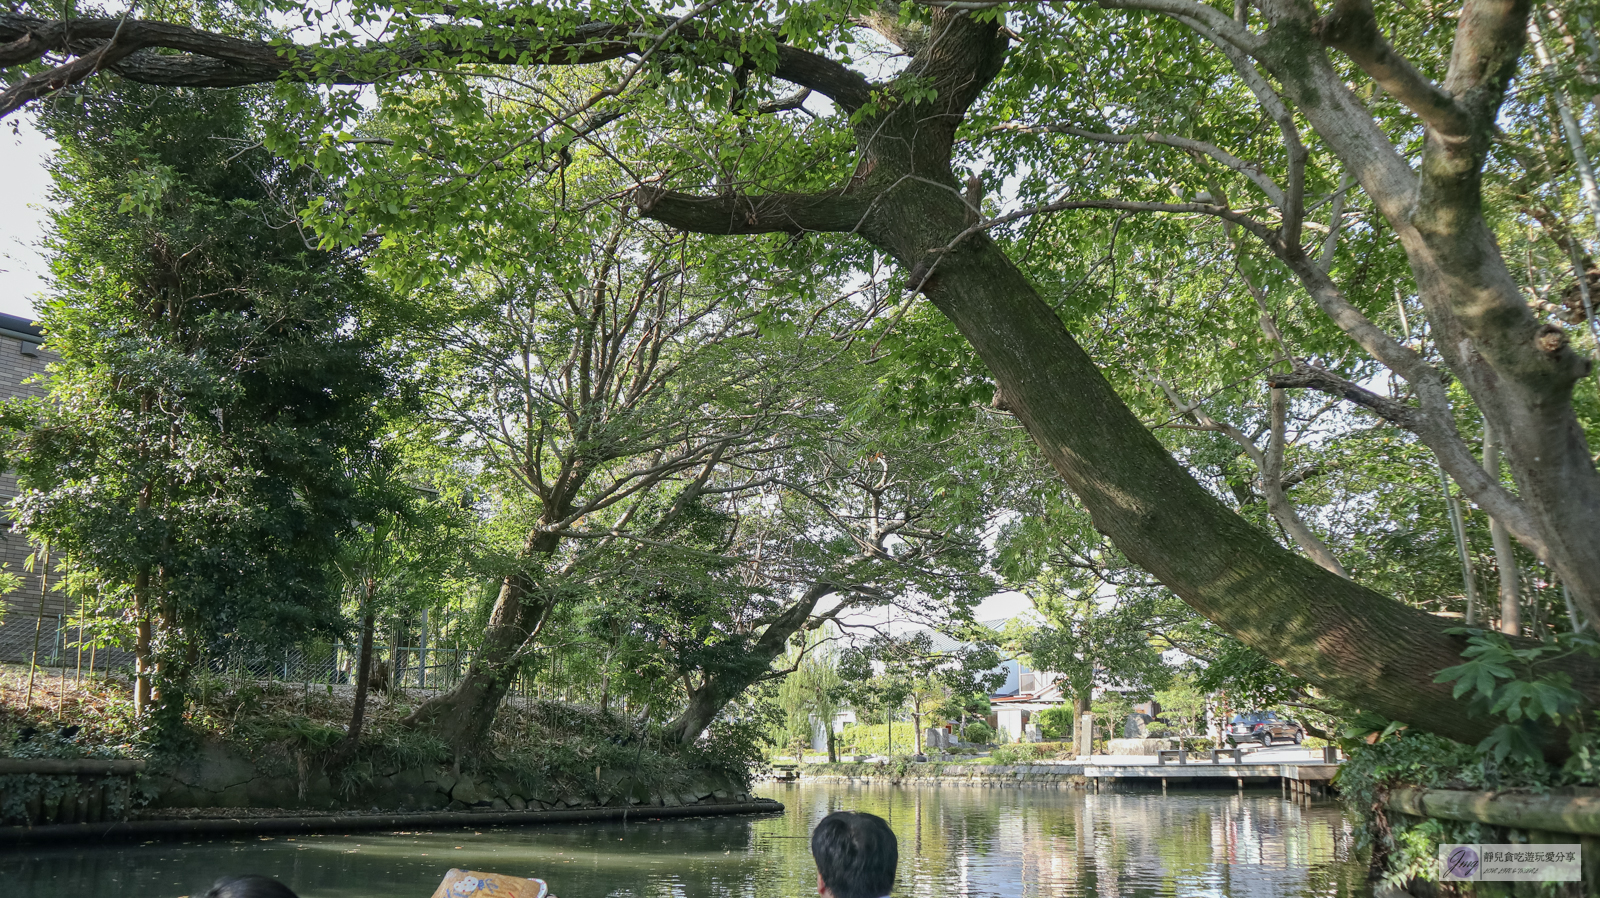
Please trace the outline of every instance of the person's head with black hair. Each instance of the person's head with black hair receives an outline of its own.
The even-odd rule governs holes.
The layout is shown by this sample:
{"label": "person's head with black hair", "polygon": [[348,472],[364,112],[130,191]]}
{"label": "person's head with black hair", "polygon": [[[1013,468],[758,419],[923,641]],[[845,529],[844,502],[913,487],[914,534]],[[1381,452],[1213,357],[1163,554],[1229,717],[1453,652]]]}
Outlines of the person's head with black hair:
{"label": "person's head with black hair", "polygon": [[818,871],[818,894],[835,898],[882,898],[889,895],[893,885],[898,861],[897,839],[885,820],[872,814],[848,811],[836,811],[823,818],[812,832],[811,848]]}
{"label": "person's head with black hair", "polygon": [[259,875],[228,876],[218,880],[202,898],[299,898],[292,890],[277,880]]}

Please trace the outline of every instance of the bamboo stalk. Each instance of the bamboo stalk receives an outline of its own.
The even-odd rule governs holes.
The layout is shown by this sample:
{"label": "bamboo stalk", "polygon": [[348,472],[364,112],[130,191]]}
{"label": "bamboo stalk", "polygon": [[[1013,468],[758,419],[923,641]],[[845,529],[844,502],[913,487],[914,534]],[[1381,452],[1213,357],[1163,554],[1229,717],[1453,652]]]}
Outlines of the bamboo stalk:
{"label": "bamboo stalk", "polygon": [[1447,509],[1462,568],[1466,601],[1466,609],[1464,619],[1466,626],[1475,626],[1477,599],[1475,576],[1467,543],[1464,524],[1458,501],[1452,493],[1450,482],[1441,465],[1438,467],[1447,505]]}
{"label": "bamboo stalk", "polygon": [[1569,101],[1557,78],[1557,67],[1544,41],[1537,16],[1529,18],[1528,35],[1557,111],[1580,181],[1582,194],[1596,229],[1596,234],[1600,237],[1600,186],[1597,182],[1595,171],[1585,147],[1582,133]]}
{"label": "bamboo stalk", "polygon": [[48,558],[48,546],[41,546],[40,550],[36,552],[34,558],[42,560],[40,570],[40,602],[36,617],[36,627],[30,657],[29,677],[24,707],[31,710],[31,700],[34,689],[39,645],[41,635],[45,601],[47,592]]}
{"label": "bamboo stalk", "polygon": [[1403,787],[1390,790],[1385,804],[1392,810],[1411,815],[1524,829],[1600,836],[1600,790],[1585,790],[1562,794],[1543,794],[1430,789]]}

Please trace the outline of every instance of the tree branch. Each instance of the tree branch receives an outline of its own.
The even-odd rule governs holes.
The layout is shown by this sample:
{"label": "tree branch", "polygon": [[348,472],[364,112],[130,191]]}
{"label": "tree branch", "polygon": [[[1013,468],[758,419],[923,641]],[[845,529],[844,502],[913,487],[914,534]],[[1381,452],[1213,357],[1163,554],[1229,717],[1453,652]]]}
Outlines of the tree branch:
{"label": "tree branch", "polygon": [[1472,117],[1450,92],[1433,83],[1390,45],[1377,27],[1371,0],[1338,0],[1332,13],[1318,20],[1313,26],[1313,35],[1324,44],[1342,52],[1376,82],[1430,126],[1447,136],[1469,136]]}
{"label": "tree branch", "polygon": [[[338,84],[369,84],[414,68],[428,60],[524,65],[535,64],[577,65],[617,58],[639,50],[633,26],[613,23],[579,23],[564,33],[528,26],[522,33],[508,36],[502,29],[487,28],[475,39],[464,37],[459,30],[427,29],[415,38],[337,49],[298,46],[281,40],[247,40],[167,22],[84,17],[67,24],[11,13],[0,13],[0,40],[27,41],[19,50],[86,54],[99,43],[118,35],[118,43],[137,51],[113,65],[102,66],[135,81],[171,86],[231,87],[283,79]],[[179,51],[177,55],[154,53],[154,49]]]}
{"label": "tree branch", "polygon": [[1489,477],[1455,429],[1453,418],[1446,425],[1426,411],[1380,395],[1331,372],[1296,359],[1290,373],[1268,375],[1269,386],[1280,389],[1307,388],[1345,399],[1418,436],[1467,495],[1491,516],[1504,524],[1509,532],[1543,560],[1549,555],[1549,550],[1524,503],[1497,480]]}
{"label": "tree branch", "polygon": [[773,100],[760,102],[757,106],[757,112],[764,114],[770,114],[778,112],[802,108],[804,101],[812,94],[812,89],[808,87],[802,87],[799,91],[784,97],[777,98]]}
{"label": "tree branch", "polygon": [[870,101],[872,86],[865,77],[840,63],[786,44],[778,44],[777,65],[773,73],[778,78],[821,93],[833,100],[845,112],[854,112]]}
{"label": "tree branch", "polygon": [[1283,191],[1273,180],[1262,173],[1262,166],[1258,163],[1243,160],[1212,144],[1203,141],[1152,132],[1133,134],[1119,134],[1094,132],[1061,125],[1041,125],[1031,126],[1018,122],[1005,122],[994,129],[1030,134],[1049,133],[1065,134],[1104,143],[1126,144],[1136,139],[1142,139],[1148,143],[1170,146],[1210,157],[1222,165],[1243,175],[1259,188],[1274,205],[1281,209],[1286,205]]}
{"label": "tree branch", "polygon": [[1277,91],[1262,75],[1245,48],[1228,39],[1214,28],[1210,21],[1186,15],[1175,17],[1219,49],[1228,59],[1238,75],[1255,97],[1262,109],[1277,125],[1283,138],[1286,156],[1287,178],[1282,205],[1282,236],[1285,243],[1298,245],[1304,218],[1304,169],[1308,154],[1292,114]]}
{"label": "tree branch", "polygon": [[1323,368],[1311,365],[1301,360],[1294,360],[1291,372],[1283,374],[1268,374],[1267,384],[1274,389],[1308,388],[1347,400],[1368,409],[1393,424],[1407,430],[1415,430],[1420,424],[1421,412],[1413,406],[1378,394]]}
{"label": "tree branch", "polygon": [[[183,25],[137,19],[83,18],[66,23],[0,11],[0,65],[13,65],[53,52],[85,56],[100,49],[115,34],[128,52],[115,64],[100,65],[134,81],[170,86],[231,87],[282,79],[333,84],[370,84],[432,62],[516,65],[580,65],[614,59],[639,52],[650,36],[640,34],[640,23],[584,22],[565,29],[541,28],[530,23],[487,24],[476,34],[464,34],[459,27],[426,28],[410,38],[336,49],[300,46],[281,40],[255,40],[232,37]],[[779,44],[774,75],[825,94],[848,112],[859,108],[870,99],[871,84],[864,77],[837,62],[785,44]],[[75,61],[57,69],[50,83],[62,82],[62,69],[79,64]],[[681,18],[666,21],[669,29],[681,23]],[[155,49],[179,51],[175,54],[155,53]]]}
{"label": "tree branch", "polygon": [[1086,209],[1118,210],[1132,212],[1197,213],[1217,217],[1238,225],[1264,240],[1270,241],[1275,237],[1273,229],[1248,216],[1224,206],[1206,203],[1164,203],[1123,201],[1104,199],[1080,200],[1063,200],[1025,208],[976,223],[956,235],[946,246],[932,251],[936,253],[948,252],[972,234],[1038,214],[1053,212]]}
{"label": "tree branch", "polygon": [[1213,7],[1195,0],[1095,0],[1097,6],[1106,9],[1145,10],[1197,21],[1204,24],[1210,31],[1233,46],[1252,53],[1264,46],[1266,39],[1249,31],[1245,26],[1228,15]]}
{"label": "tree branch", "polygon": [[30,77],[0,93],[0,119],[32,101],[49,95],[79,82],[127,57],[139,49],[136,43],[124,39],[105,42],[97,49],[67,63]]}
{"label": "tree branch", "polygon": [[870,210],[870,204],[861,198],[840,193],[700,196],[667,190],[647,183],[634,189],[633,197],[641,215],[679,229],[701,234],[742,235],[769,233],[848,232],[855,230]]}

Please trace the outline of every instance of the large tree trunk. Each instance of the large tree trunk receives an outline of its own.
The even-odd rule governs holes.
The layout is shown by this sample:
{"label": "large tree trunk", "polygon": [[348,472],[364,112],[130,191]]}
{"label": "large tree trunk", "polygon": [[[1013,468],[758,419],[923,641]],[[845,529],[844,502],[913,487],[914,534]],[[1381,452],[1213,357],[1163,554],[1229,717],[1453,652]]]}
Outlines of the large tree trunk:
{"label": "large tree trunk", "polygon": [[[769,673],[772,662],[783,654],[790,638],[807,624],[818,601],[837,590],[832,582],[822,581],[811,586],[787,609],[767,625],[755,642],[743,663],[735,668],[706,675],[699,687],[690,687],[687,706],[666,729],[669,739],[683,747],[693,745],[722,709],[747,688]],[[827,724],[831,734],[831,720]]]}
{"label": "large tree trunk", "polygon": [[[1458,21],[1449,71],[1440,87],[1420,86],[1408,64],[1392,65],[1395,56],[1374,24],[1370,5],[1346,4],[1319,20],[1310,4],[1271,4],[1267,11],[1274,25],[1269,42],[1256,54],[1392,226],[1406,255],[1430,324],[1433,343],[1503,440],[1515,484],[1545,546],[1544,558],[1570,585],[1575,599],[1590,616],[1600,612],[1600,524],[1600,478],[1571,401],[1573,387],[1590,369],[1590,361],[1575,351],[1561,330],[1534,318],[1483,217],[1482,168],[1493,134],[1495,117],[1523,48],[1528,5],[1467,0]],[[1346,84],[1346,78],[1314,41],[1318,40],[1349,55],[1380,84],[1417,110],[1425,125],[1421,163],[1414,172]]]}
{"label": "large tree trunk", "polygon": [[[989,366],[1013,410],[1049,460],[1091,512],[1094,521],[1132,561],[1151,572],[1191,606],[1279,664],[1351,703],[1462,741],[1475,742],[1486,734],[1489,722],[1471,719],[1447,686],[1432,682],[1437,671],[1460,662],[1464,642],[1444,632],[1451,624],[1345,580],[1288,551],[1220,504],[1183,469],[1119,398],[1049,306],[987,236],[976,235],[944,258],[928,296],[953,322]],[[944,221],[947,239],[960,231],[959,204],[945,202],[941,190],[904,189],[884,200],[885,214],[909,221]],[[908,267],[943,243],[913,234],[888,234],[884,244]],[[1600,686],[1591,674],[1585,684],[1592,695]]]}
{"label": "large tree trunk", "polygon": [[[729,678],[713,676],[708,678],[700,687],[690,690],[686,707],[666,728],[667,739],[678,746],[687,748],[695,743],[721,710],[749,684],[755,680],[754,676],[747,682],[729,682]],[[778,656],[773,655],[769,662]]]}
{"label": "large tree trunk", "polygon": [[[450,690],[425,701],[407,717],[404,725],[433,733],[459,753],[477,754],[487,749],[488,736],[501,704],[518,674],[522,647],[539,631],[554,602],[554,596],[523,571],[504,578],[483,638],[463,678]],[[526,565],[542,564],[559,545],[559,534],[537,533],[530,536],[522,556]]]}
{"label": "large tree trunk", "polygon": [[477,754],[487,749],[487,740],[500,706],[517,675],[519,652],[538,628],[549,609],[550,599],[542,591],[533,589],[525,576],[515,575],[504,580],[482,642],[474,655],[466,673],[454,688],[423,703],[404,721],[407,726],[425,730],[441,738],[458,753]]}

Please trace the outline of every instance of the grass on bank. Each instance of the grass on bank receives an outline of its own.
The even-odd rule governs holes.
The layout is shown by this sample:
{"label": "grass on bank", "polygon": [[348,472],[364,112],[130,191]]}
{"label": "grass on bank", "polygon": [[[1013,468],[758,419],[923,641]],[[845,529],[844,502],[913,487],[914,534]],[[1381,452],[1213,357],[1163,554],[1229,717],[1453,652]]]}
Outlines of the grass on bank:
{"label": "grass on bank", "polygon": [[[133,714],[131,681],[125,675],[98,673],[79,677],[73,670],[35,669],[30,697],[28,665],[0,664],[0,757],[137,758],[151,761],[155,769],[178,762],[206,741],[225,743],[254,760],[260,770],[292,772],[324,762],[344,737],[353,706],[352,688],[202,675],[196,678],[182,738],[156,743]],[[596,783],[595,769],[624,771],[657,791],[685,788],[707,771],[748,786],[750,756],[740,739],[716,735],[685,751],[663,739],[658,728],[600,709],[513,697],[501,706],[485,753],[459,761],[464,768],[491,767],[532,790],[583,795]],[[401,721],[432,692],[399,690],[370,694],[361,744],[350,760],[329,772],[347,793],[388,772],[457,762],[442,740],[404,727]]]}

